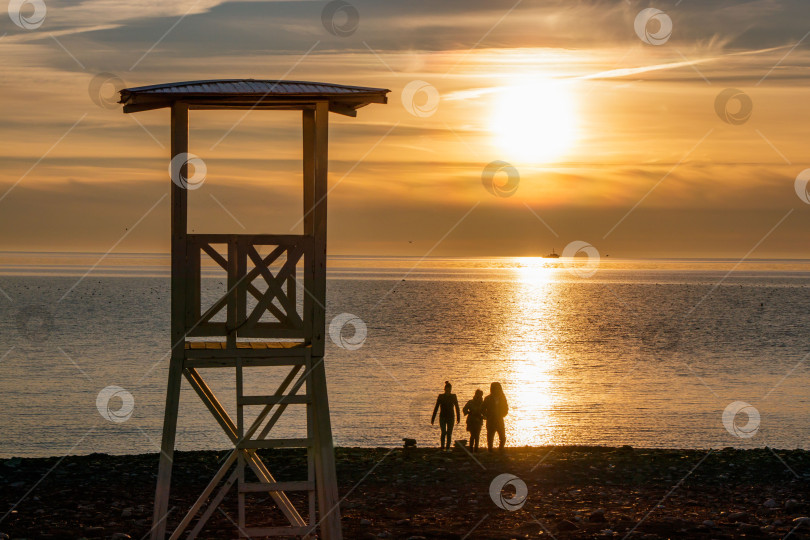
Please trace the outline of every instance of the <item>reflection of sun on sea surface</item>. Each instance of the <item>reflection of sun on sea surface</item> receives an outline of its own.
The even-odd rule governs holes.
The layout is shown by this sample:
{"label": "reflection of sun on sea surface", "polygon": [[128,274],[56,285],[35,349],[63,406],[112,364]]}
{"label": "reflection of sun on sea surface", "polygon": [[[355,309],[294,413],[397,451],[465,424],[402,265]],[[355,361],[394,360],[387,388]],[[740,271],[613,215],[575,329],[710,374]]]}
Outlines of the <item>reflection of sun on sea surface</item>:
{"label": "reflection of sun on sea surface", "polygon": [[502,89],[496,95],[490,127],[494,135],[494,141],[505,158],[533,163],[543,163],[557,160],[572,147],[577,137],[577,113],[570,83],[566,83],[547,78],[535,78],[520,84]]}
{"label": "reflection of sun on sea surface", "polygon": [[540,258],[522,258],[516,260],[518,280],[513,318],[507,326],[511,370],[507,373],[511,413],[507,418],[507,435],[510,445],[541,445],[554,443],[555,424],[552,411],[557,397],[553,390],[555,373],[559,361],[555,350],[556,292],[557,287],[556,276],[561,270],[550,261]]}

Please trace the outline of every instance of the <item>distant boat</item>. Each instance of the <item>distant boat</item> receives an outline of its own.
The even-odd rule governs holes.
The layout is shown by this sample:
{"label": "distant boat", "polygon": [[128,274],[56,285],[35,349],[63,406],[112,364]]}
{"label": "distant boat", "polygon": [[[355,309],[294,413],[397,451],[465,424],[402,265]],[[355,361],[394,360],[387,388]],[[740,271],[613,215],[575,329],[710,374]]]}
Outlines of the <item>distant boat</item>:
{"label": "distant boat", "polygon": [[560,255],[556,253],[554,249],[553,248],[551,253],[546,255],[544,258],[559,258],[560,256]]}

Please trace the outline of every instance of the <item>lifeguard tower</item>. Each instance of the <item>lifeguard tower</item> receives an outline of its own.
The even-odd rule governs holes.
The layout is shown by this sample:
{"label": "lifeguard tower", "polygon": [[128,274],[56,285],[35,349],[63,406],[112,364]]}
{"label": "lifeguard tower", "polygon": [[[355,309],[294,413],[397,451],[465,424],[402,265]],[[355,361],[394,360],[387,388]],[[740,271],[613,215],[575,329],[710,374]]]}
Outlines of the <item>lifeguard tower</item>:
{"label": "lifeguard tower", "polygon": [[[127,89],[120,92],[125,114],[168,107],[171,113],[171,350],[161,450],[151,540],[165,540],[181,382],[185,377],[235,447],[169,538],[195,538],[235,484],[238,501],[238,529],[240,537],[305,536],[333,540],[342,538],[334,456],[324,364],[326,282],[328,134],[329,112],[355,117],[357,109],[373,103],[386,104],[389,90],[333,84],[249,79],[181,82]],[[189,153],[188,126],[189,110],[301,110],[303,126],[303,234],[189,234],[187,229]],[[294,481],[277,481],[258,454],[261,449],[307,448],[308,478]],[[246,494],[269,494],[289,523],[252,528],[246,521]],[[233,369],[235,374],[236,420],[229,415],[201,374],[207,369]],[[202,304],[203,267],[201,257],[209,257],[227,276],[226,292],[206,309]],[[306,436],[302,438],[272,438],[274,425],[289,406],[306,406]],[[246,395],[244,389],[254,367],[275,367],[286,373],[278,387],[256,395]],[[308,492],[303,515],[287,494],[294,491]],[[249,425],[245,424],[244,407],[256,407],[259,413]],[[246,466],[255,474],[253,482],[246,478]]]}

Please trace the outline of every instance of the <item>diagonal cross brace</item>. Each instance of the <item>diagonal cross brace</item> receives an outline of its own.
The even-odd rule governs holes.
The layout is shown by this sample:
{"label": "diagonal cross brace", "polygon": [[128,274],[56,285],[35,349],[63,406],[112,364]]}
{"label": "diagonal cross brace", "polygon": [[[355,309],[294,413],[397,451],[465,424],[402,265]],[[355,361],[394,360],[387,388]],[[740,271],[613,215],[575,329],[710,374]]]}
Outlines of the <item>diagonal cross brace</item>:
{"label": "diagonal cross brace", "polygon": [[[178,538],[200,509],[229,468],[241,452],[259,479],[265,483],[272,483],[276,481],[254,449],[242,450],[235,449],[189,511],[171,538]],[[184,373],[187,380],[222,428],[233,444],[237,445],[241,442],[237,434],[237,427],[226,411],[202,377],[195,368],[185,368]],[[305,522],[284,492],[270,491],[270,495],[293,526],[307,526]],[[269,413],[273,405],[267,405],[254,421],[243,440],[252,435],[258,428]],[[281,396],[293,380],[302,366],[296,365],[280,385],[275,394]],[[226,483],[215,499],[210,505],[203,517],[207,521],[213,508],[217,506],[230,486]],[[303,384],[304,376],[295,387],[295,392]],[[197,523],[196,531],[205,524]]]}

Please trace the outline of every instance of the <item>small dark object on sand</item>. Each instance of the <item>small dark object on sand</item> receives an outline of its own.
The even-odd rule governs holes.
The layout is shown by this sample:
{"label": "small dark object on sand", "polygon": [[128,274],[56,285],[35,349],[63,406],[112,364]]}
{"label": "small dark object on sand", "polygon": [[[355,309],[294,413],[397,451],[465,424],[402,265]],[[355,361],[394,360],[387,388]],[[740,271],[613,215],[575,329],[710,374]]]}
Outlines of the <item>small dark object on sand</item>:
{"label": "small dark object on sand", "polygon": [[416,439],[408,438],[403,438],[404,444],[404,448],[416,448]]}

